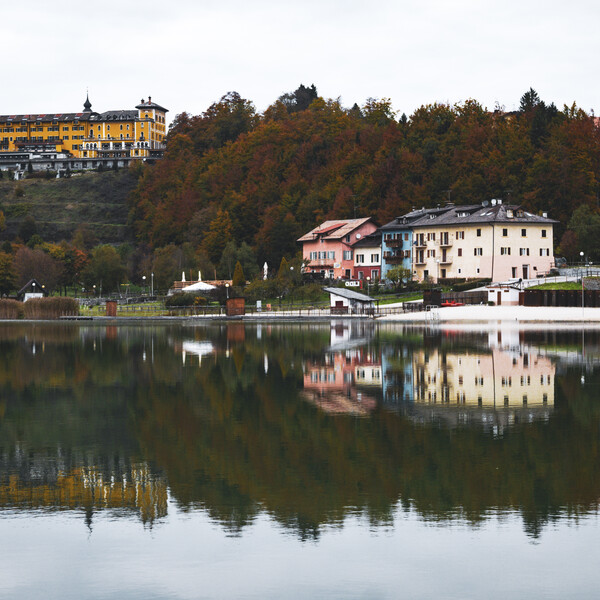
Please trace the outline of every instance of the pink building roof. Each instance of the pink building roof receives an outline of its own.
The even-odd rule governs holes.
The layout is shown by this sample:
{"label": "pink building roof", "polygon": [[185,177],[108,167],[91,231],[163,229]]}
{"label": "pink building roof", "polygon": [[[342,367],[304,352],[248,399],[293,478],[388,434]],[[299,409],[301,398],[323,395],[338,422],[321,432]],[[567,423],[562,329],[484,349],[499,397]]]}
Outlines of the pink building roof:
{"label": "pink building roof", "polygon": [[332,220],[326,221],[297,240],[300,242],[306,242],[313,241],[321,236],[328,240],[337,240],[341,239],[365,223],[371,220],[371,217],[365,217],[367,218],[340,220]]}

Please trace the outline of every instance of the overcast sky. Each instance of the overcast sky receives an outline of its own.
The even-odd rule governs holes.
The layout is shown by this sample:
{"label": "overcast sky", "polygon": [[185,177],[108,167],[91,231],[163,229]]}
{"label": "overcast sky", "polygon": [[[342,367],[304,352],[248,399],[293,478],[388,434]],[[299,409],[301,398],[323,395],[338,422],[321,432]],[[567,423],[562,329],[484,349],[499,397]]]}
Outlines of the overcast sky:
{"label": "overcast sky", "polygon": [[362,105],[368,97],[391,99],[395,111],[409,115],[419,106],[435,102],[456,103],[472,97],[492,110],[497,102],[508,110],[518,107],[520,96],[532,86],[547,103],[555,102],[558,107],[575,102],[586,111],[599,110],[600,82],[598,75],[600,3],[595,0],[548,1],[430,0],[287,0],[104,0],[100,2],[56,0],[2,0],[0,46],[2,57],[0,114],[80,111],[88,88],[94,111],[132,108],[145,96],[169,109],[170,118],[183,111],[198,115],[228,91],[237,91],[262,111],[283,93],[314,83],[322,97],[341,98],[343,106]]}

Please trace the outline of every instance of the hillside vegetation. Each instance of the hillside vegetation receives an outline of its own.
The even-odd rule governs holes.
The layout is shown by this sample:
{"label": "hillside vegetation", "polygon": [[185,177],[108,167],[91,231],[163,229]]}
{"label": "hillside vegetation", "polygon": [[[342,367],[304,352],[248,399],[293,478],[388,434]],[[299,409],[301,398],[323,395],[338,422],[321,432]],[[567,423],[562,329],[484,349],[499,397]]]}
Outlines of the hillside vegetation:
{"label": "hillside vegetation", "polygon": [[[593,117],[574,105],[560,109],[541,100],[533,89],[523,94],[518,111],[507,113],[500,107],[491,112],[472,99],[457,105],[434,104],[422,107],[409,117],[395,114],[388,99],[370,100],[362,107],[343,108],[339,101],[319,98],[315,89],[302,87],[280,98],[262,114],[257,114],[252,103],[235,93],[228,94],[201,115],[178,114],[170,130],[166,158],[145,171],[133,196],[130,221],[138,240],[155,248],[187,242],[203,251],[216,265],[227,242],[246,243],[255,251],[258,263],[278,264],[282,256],[293,256],[298,250],[296,239],[325,218],[348,218],[371,215],[380,225],[414,207],[427,207],[451,201],[462,205],[496,198],[521,204],[534,213],[545,211],[560,221],[555,233],[559,242],[575,209],[583,205],[596,214],[600,182],[600,132]],[[569,248],[577,248],[578,241],[570,238]]]}
{"label": "hillside vegetation", "polygon": [[6,228],[1,234],[0,239],[11,240],[18,236],[20,228],[26,218],[31,216],[35,221],[37,233],[46,241],[59,241],[63,239],[71,239],[76,230],[81,226],[87,226],[101,243],[121,243],[129,239],[127,223],[128,206],[127,198],[138,182],[135,172],[123,169],[119,171],[85,173],[64,179],[47,179],[39,178],[16,181],[9,180],[6,174],[0,181],[0,208],[4,213],[6,220]]}

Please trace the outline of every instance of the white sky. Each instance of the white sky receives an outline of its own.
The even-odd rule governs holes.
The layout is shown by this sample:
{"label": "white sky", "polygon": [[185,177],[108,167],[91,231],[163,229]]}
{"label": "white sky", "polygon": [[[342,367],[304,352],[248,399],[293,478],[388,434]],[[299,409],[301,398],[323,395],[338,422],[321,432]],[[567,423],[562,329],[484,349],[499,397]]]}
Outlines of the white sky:
{"label": "white sky", "polygon": [[228,91],[237,91],[262,111],[281,94],[314,83],[322,97],[341,98],[343,106],[362,105],[368,97],[390,98],[396,111],[409,115],[420,105],[436,102],[459,102],[472,97],[491,109],[498,102],[509,110],[517,108],[522,94],[532,86],[547,103],[555,102],[558,108],[576,101],[586,112],[599,107],[600,85],[596,65],[600,52],[598,28],[600,5],[596,0],[547,1],[529,0],[381,0],[370,2],[366,0],[250,0],[100,0],[1,0],[0,49],[2,57],[0,114],[80,111],[88,88],[94,111],[132,108],[146,96],[169,109],[170,118],[183,111],[198,115]]}

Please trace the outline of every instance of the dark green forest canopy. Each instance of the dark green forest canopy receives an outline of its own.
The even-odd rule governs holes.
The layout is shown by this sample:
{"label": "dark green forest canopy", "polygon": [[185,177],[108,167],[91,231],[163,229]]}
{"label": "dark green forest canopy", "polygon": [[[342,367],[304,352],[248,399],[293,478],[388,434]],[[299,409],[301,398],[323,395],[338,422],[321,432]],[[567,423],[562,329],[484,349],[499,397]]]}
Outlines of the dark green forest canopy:
{"label": "dark green forest canopy", "polygon": [[252,246],[259,260],[277,264],[283,255],[291,256],[299,250],[295,240],[325,218],[347,218],[371,215],[380,225],[414,207],[428,207],[450,201],[461,204],[478,203],[489,198],[500,198],[521,204],[534,213],[544,211],[561,222],[555,233],[559,242],[575,209],[585,204],[597,211],[600,170],[600,133],[594,118],[574,105],[558,110],[553,103],[546,104],[532,88],[522,96],[518,111],[508,112],[499,107],[491,112],[472,99],[456,105],[434,104],[421,107],[408,117],[395,114],[389,99],[370,99],[361,107],[344,108],[339,101],[320,98],[315,88],[302,85],[294,92],[282,96],[262,114],[258,114],[252,102],[231,91],[200,115],[178,114],[169,131],[166,158],[147,170],[132,196],[129,219],[139,241],[156,248],[171,243],[191,242],[211,255],[217,254],[223,238]]}

